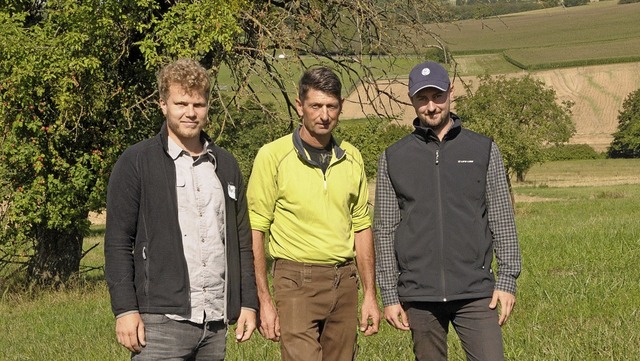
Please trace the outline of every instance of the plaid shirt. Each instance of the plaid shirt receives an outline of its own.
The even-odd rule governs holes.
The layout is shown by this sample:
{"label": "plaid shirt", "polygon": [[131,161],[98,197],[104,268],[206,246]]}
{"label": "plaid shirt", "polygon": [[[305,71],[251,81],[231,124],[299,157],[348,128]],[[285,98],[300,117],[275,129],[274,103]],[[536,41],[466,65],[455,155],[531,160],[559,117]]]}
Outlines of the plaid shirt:
{"label": "plaid shirt", "polygon": [[[516,281],[521,269],[521,258],[514,217],[508,186],[501,155],[496,144],[492,142],[486,185],[486,198],[489,227],[493,234],[493,246],[498,264],[497,279],[494,289],[516,294]],[[386,152],[379,158],[374,215],[374,228],[376,252],[376,275],[381,293],[383,304],[387,306],[400,303],[397,290],[398,276],[399,272],[394,247],[394,234],[401,220],[400,210],[393,186],[389,179],[387,165]]]}

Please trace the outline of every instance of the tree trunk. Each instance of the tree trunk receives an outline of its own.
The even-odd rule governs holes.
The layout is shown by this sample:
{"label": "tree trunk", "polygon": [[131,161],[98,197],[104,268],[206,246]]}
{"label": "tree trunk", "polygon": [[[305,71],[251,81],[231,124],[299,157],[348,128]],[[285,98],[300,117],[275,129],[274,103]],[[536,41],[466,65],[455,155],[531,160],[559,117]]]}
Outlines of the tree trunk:
{"label": "tree trunk", "polygon": [[82,254],[83,235],[80,229],[76,227],[63,231],[43,227],[37,233],[36,244],[34,248],[35,253],[28,262],[27,275],[30,282],[46,285],[57,285],[65,282],[73,275],[79,271],[80,261]]}
{"label": "tree trunk", "polygon": [[508,174],[507,176],[507,181],[509,193],[511,201],[512,207],[514,210],[515,212],[515,195],[512,186],[511,182],[511,178]]}

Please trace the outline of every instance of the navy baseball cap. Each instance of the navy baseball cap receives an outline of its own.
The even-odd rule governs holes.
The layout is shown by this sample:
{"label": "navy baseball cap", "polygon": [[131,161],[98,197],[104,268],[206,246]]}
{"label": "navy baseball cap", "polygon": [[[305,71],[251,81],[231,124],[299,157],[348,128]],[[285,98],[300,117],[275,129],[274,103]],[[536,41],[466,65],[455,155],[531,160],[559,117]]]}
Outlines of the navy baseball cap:
{"label": "navy baseball cap", "polygon": [[432,61],[428,61],[417,65],[411,70],[409,77],[409,96],[412,97],[419,91],[428,87],[433,87],[446,92],[450,86],[450,81],[448,73],[440,64]]}

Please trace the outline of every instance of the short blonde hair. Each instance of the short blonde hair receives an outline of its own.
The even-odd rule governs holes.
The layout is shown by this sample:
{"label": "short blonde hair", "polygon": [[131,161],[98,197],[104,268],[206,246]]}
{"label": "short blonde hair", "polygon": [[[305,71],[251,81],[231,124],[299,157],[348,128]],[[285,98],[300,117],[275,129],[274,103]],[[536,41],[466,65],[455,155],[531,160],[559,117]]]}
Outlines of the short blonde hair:
{"label": "short blonde hair", "polygon": [[202,94],[207,100],[211,87],[211,82],[207,71],[198,61],[191,59],[180,59],[166,65],[159,70],[157,74],[157,82],[160,99],[166,101],[169,93],[169,88],[173,85],[177,85],[181,86],[183,90],[189,94],[198,93]]}

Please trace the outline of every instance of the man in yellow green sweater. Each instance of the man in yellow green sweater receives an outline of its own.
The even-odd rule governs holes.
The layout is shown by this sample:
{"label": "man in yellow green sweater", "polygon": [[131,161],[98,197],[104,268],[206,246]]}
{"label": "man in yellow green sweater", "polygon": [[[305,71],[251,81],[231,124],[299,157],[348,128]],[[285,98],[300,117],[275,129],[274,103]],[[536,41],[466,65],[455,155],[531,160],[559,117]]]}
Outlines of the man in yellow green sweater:
{"label": "man in yellow green sweater", "polygon": [[[373,240],[368,205],[368,187],[361,153],[349,143],[335,139],[331,132],[337,125],[343,102],[340,79],[328,67],[316,67],[306,71],[300,79],[296,107],[302,123],[294,132],[262,147],[255,159],[247,193],[252,230],[257,284],[260,307],[260,332],[265,338],[281,342],[282,360],[324,361],[346,361],[355,359],[356,348],[357,328],[367,336],[377,333],[380,316],[376,301]],[[267,278],[264,240],[269,233],[269,252],[274,260],[273,269],[274,303],[270,293]],[[358,321],[358,283],[362,284],[364,297]]]}

